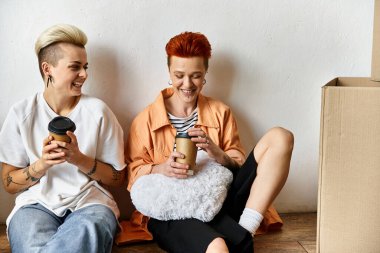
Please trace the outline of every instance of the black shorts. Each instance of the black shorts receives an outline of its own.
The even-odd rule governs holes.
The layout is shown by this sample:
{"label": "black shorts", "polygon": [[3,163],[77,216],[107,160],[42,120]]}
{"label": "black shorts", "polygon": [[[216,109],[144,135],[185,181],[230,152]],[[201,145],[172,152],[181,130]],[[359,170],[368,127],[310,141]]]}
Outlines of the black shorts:
{"label": "black shorts", "polygon": [[243,211],[250,193],[251,186],[256,176],[257,164],[254,158],[252,151],[241,168],[233,170],[234,178],[229,190],[227,197],[220,212],[216,215],[212,221],[206,223],[196,219],[175,220],[167,221],[162,221],[150,218],[148,224],[148,230],[152,233],[155,240],[161,248],[171,253],[183,253],[187,252],[192,253],[205,252],[208,246],[215,238],[220,237],[225,240],[230,252],[249,253],[253,253],[253,239],[250,233],[238,224],[238,222]]}

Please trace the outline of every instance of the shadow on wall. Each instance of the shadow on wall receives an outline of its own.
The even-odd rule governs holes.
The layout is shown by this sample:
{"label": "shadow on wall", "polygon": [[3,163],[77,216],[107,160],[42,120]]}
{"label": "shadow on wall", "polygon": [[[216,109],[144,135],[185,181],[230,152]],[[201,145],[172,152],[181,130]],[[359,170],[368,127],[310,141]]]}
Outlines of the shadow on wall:
{"label": "shadow on wall", "polygon": [[[247,117],[242,114],[234,105],[232,95],[237,85],[235,78],[236,74],[236,70],[235,65],[233,62],[233,56],[219,53],[214,55],[211,59],[209,63],[209,72],[207,76],[206,75],[207,82],[204,88],[204,94],[211,97],[219,100],[231,107],[233,113],[238,125],[239,129],[240,138],[243,145],[247,152],[251,151],[257,141],[254,135],[253,130],[253,126],[249,124]],[[238,100],[235,104],[251,105],[251,101]],[[253,73],[249,73],[250,75]]]}
{"label": "shadow on wall", "polygon": [[134,83],[133,74],[125,64],[126,63],[125,59],[127,57],[123,52],[123,63],[119,62],[119,57],[120,53],[117,53],[114,49],[99,45],[94,45],[89,53],[89,62],[90,67],[88,85],[86,88],[87,94],[97,97],[101,99],[109,106],[116,116],[125,133],[127,132],[125,128],[132,120],[130,108],[131,108],[126,98],[127,94],[119,91],[130,90],[125,88],[125,87]]}
{"label": "shadow on wall", "polygon": [[234,87],[232,86],[236,85],[235,78],[235,67],[232,61],[233,58],[231,56],[223,54],[216,54],[210,59],[208,73],[206,77],[207,82],[204,87],[204,95],[212,97],[218,99],[229,105],[231,99],[230,96]]}
{"label": "shadow on wall", "polygon": [[[132,120],[131,115],[133,114],[129,110],[128,100],[124,98],[127,96],[119,91],[126,90],[125,86],[134,83],[132,79],[133,75],[125,75],[125,73],[129,71],[127,66],[121,66],[118,60],[118,53],[114,50],[112,48],[95,45],[89,54],[89,62],[90,67],[88,84],[91,84],[85,89],[89,95],[94,96],[102,100],[109,106],[116,116],[125,133],[129,130],[126,128]],[[112,194],[118,204],[120,211],[120,216],[122,219],[129,218],[134,208],[131,201],[129,193],[127,190],[127,185],[126,183],[121,187],[108,187],[108,189]]]}

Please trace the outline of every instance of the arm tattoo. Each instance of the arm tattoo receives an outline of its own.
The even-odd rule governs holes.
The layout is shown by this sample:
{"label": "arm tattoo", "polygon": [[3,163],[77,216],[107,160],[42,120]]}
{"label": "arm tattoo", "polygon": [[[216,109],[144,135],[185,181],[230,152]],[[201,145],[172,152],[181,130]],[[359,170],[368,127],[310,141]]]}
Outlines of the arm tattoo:
{"label": "arm tattoo", "polygon": [[10,187],[8,186],[12,183],[19,185],[23,185],[25,184],[21,184],[14,181],[13,180],[12,176],[10,175],[10,171],[7,175],[6,182],[7,187]]}
{"label": "arm tattoo", "polygon": [[85,173],[89,176],[90,176],[96,172],[97,166],[97,161],[95,158],[93,168],[87,173]]}
{"label": "arm tattoo", "polygon": [[34,166],[30,165],[31,170],[36,174],[41,175],[41,172],[36,171],[35,168],[36,163],[35,163],[32,165]]}
{"label": "arm tattoo", "polygon": [[37,181],[41,179],[39,178],[33,177],[30,173],[29,168],[31,167],[29,166],[25,168],[23,172],[24,174],[25,172],[27,176],[26,180],[30,180],[29,179],[33,182],[37,182]]}
{"label": "arm tattoo", "polygon": [[114,169],[113,167],[112,169],[112,180],[116,181],[120,180],[121,174],[123,172]]}

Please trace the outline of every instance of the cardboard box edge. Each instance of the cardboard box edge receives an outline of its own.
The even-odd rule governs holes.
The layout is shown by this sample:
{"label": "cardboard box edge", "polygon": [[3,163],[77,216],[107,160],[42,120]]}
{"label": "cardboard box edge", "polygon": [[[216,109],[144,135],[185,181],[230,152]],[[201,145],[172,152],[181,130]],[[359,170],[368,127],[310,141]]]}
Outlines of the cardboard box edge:
{"label": "cardboard box edge", "polygon": [[375,0],[374,3],[373,33],[372,54],[371,75],[371,79],[374,81],[380,81],[380,0]]}
{"label": "cardboard box edge", "polygon": [[320,124],[320,130],[319,151],[319,156],[318,177],[318,193],[317,214],[317,228],[316,249],[316,253],[320,253],[320,232],[321,212],[321,194],[322,190],[321,188],[322,180],[323,152],[323,145],[324,123],[324,117],[323,117],[325,109],[325,97],[326,87],[331,86],[332,86],[332,82],[336,82],[337,78],[335,78],[329,82],[324,86],[321,89],[321,103]]}

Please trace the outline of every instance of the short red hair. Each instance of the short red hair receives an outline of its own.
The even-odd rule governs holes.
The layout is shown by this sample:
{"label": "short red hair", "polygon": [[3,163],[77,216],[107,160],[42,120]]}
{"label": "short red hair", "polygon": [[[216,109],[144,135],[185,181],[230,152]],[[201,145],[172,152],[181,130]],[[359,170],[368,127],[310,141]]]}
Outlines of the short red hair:
{"label": "short red hair", "polygon": [[206,36],[200,33],[189,32],[185,32],[172,37],[166,45],[166,49],[168,65],[170,68],[170,57],[173,56],[188,58],[191,57],[197,57],[199,56],[204,58],[205,66],[208,70],[208,60],[211,56],[211,46]]}

